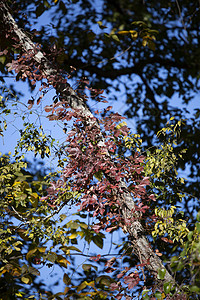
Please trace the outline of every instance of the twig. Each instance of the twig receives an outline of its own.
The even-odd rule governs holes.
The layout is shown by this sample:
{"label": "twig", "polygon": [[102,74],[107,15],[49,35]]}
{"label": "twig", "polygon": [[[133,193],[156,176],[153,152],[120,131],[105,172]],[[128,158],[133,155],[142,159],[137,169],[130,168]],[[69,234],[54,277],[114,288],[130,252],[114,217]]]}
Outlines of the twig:
{"label": "twig", "polygon": [[[178,9],[180,19],[182,24],[185,31],[187,32],[187,29],[184,21],[182,15],[181,8],[180,8],[178,0],[176,0],[176,4]],[[188,41],[187,37],[185,33],[183,33],[184,36],[186,40],[184,41],[188,43]]]}
{"label": "twig", "polygon": [[20,215],[18,211],[17,212],[13,206],[11,206],[12,209],[15,213],[20,219],[20,220],[25,222],[26,223],[27,223],[26,219],[22,216]]}
{"label": "twig", "polygon": [[102,63],[107,62],[111,60],[113,60],[118,57],[122,55],[128,51],[129,51],[132,46],[129,46],[126,50],[122,50],[118,55],[114,56],[111,58],[105,59],[94,64],[96,65]]}
{"label": "twig", "polygon": [[[60,207],[49,215],[48,215],[41,220],[41,218],[39,218],[35,221],[39,222],[43,222],[50,218],[51,218],[56,214],[58,214],[65,205],[66,204],[64,201]],[[27,219],[25,218],[18,213],[20,212],[16,211],[16,210],[12,205],[11,207],[12,209],[15,213],[20,219],[23,223],[24,224],[19,224],[16,228],[16,229],[22,226],[23,225],[27,225],[31,223],[31,219],[30,221],[25,220]]]}
{"label": "twig", "polygon": [[[146,281],[146,277],[144,273],[144,269],[142,265],[141,270],[143,275],[144,281],[145,282]],[[142,258],[141,255],[140,250],[138,251],[140,263],[143,264]]]}

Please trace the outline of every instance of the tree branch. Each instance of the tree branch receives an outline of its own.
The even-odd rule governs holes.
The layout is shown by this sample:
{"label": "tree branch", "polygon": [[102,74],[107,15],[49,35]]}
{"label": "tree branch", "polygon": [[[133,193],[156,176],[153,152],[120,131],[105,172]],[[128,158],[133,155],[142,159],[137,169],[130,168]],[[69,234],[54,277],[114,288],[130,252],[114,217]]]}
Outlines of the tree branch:
{"label": "tree branch", "polygon": [[[100,61],[93,64],[88,64],[83,62],[80,58],[76,57],[72,58],[69,59],[69,63],[75,67],[82,69],[94,74],[94,73],[104,78],[115,79],[120,76],[124,75],[139,74],[138,70],[142,71],[146,66],[150,65],[154,65],[163,66],[167,68],[171,67],[183,69],[191,67],[186,63],[181,61],[175,61],[172,59],[163,58],[163,57],[156,55],[152,56],[154,57],[148,57],[147,61],[146,59],[141,59],[136,63],[133,65],[127,67],[115,68],[110,69],[106,70],[106,71],[100,67],[96,66],[99,64],[103,61],[104,62],[105,60]],[[107,59],[108,63],[111,59]],[[65,62],[68,63],[68,61]]]}

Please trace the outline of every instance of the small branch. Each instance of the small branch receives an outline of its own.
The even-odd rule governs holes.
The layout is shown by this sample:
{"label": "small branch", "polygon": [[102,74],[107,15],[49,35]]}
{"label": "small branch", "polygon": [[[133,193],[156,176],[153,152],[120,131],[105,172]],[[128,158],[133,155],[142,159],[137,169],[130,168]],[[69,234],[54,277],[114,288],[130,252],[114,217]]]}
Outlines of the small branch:
{"label": "small branch", "polygon": [[119,57],[128,51],[129,51],[132,46],[129,46],[126,50],[122,50],[118,55],[114,56],[111,58],[105,59],[94,64],[94,65],[98,65],[98,64],[110,61],[116,59],[118,57]]}
{"label": "small branch", "polygon": [[146,87],[146,89],[148,97],[152,102],[155,106],[155,107],[159,112],[159,107],[158,103],[155,99],[154,93],[152,89],[150,87],[147,81],[141,72],[140,74],[139,72],[139,75]]}
{"label": "small branch", "polygon": [[64,201],[61,206],[56,210],[54,212],[47,216],[43,219],[42,220],[42,221],[46,221],[48,219],[52,217],[56,214],[58,214],[61,210],[66,204]]}
{"label": "small branch", "polygon": [[[41,218],[39,218],[35,221],[40,222],[44,222],[48,219],[52,218],[55,214],[58,214],[65,205],[67,203],[63,202],[61,206],[56,210],[49,215],[45,216],[47,217]],[[29,221],[25,220],[27,219],[25,218],[21,215],[20,214],[12,205],[11,207],[14,212],[23,223],[17,226],[16,229],[24,225],[28,225],[31,224],[31,220]]]}
{"label": "small branch", "polygon": [[[176,4],[178,9],[180,19],[182,24],[185,31],[187,32],[187,29],[184,21],[182,15],[181,8],[180,8],[178,0],[176,0]],[[185,34],[184,32],[183,34],[185,38],[185,42],[189,43],[188,42],[188,40],[186,35]]]}
{"label": "small branch", "polygon": [[26,219],[22,216],[20,215],[18,211],[16,211],[16,209],[12,206],[11,205],[12,210],[13,210],[20,220],[26,223],[27,223]]}

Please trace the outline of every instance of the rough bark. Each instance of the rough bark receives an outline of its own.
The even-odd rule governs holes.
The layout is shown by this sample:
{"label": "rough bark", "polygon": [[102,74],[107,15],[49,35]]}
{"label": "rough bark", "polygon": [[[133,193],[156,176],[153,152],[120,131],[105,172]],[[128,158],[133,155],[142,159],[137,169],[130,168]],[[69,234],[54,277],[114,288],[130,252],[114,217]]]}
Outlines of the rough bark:
{"label": "rough bark", "polygon": [[[4,2],[5,1],[0,1],[0,34],[6,36],[8,30],[9,35],[11,30],[13,35],[17,40],[20,48],[24,51],[33,51],[35,62],[40,65],[40,70],[47,79],[53,76],[58,76],[56,68],[54,68],[52,64],[45,56],[35,45],[27,35],[19,28]],[[155,254],[150,245],[147,238],[146,238],[144,229],[139,220],[139,215],[135,215],[137,218],[129,225],[127,225],[126,231],[128,232],[130,240],[131,241],[135,252],[141,262],[148,262],[146,268],[150,271],[152,275],[156,275],[159,269],[165,269],[165,268],[160,258]],[[75,92],[69,85],[68,83],[57,83],[55,87],[58,94],[69,104],[72,109],[78,109],[80,114],[85,117],[88,117],[88,122],[94,122],[91,125],[97,126],[99,128],[97,121],[83,100]],[[118,200],[121,206],[120,208],[124,219],[131,219],[133,216],[133,212],[135,209],[135,204],[133,199],[129,192],[127,187],[123,181],[120,182],[124,192],[123,196]],[[165,279],[157,281],[159,285],[163,285],[164,282],[170,282],[175,286],[175,280],[166,269]],[[104,138],[101,133],[96,138],[99,147],[105,148]]]}

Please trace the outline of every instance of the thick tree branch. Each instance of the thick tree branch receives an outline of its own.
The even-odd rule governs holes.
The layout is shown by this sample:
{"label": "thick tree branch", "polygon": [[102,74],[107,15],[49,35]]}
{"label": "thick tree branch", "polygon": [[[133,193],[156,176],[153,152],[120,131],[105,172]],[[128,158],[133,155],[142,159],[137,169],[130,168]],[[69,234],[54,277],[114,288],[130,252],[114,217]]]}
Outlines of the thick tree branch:
{"label": "thick tree branch", "polygon": [[[181,70],[188,69],[189,67],[187,63],[170,59],[164,58],[157,55],[152,56],[154,57],[148,57],[148,59],[142,59],[130,66],[124,67],[123,65],[119,68],[102,68],[98,66],[101,63],[87,64],[82,62],[81,58],[75,57],[65,62],[77,68],[77,70],[81,69],[82,70],[88,71],[91,75],[96,74],[96,76],[101,78],[114,80],[119,78],[120,76],[127,75],[131,75],[135,74],[139,76],[143,82],[146,89],[146,98],[150,99],[154,105],[154,106],[159,114],[159,105],[155,98],[156,94],[150,86],[143,74],[145,67],[154,65],[157,68],[165,67],[168,71],[169,68],[177,68]],[[109,64],[109,58],[108,61]]]}
{"label": "thick tree branch", "polygon": [[[4,36],[9,35],[11,30],[21,49],[25,52],[32,52],[32,57],[39,66],[40,64],[40,70],[46,79],[50,81],[52,77],[58,78],[57,70],[46,58],[42,51],[38,50],[34,43],[30,39],[17,25],[3,1],[0,1],[0,31]],[[147,269],[154,275],[156,275],[159,269],[165,269],[161,260],[154,252],[150,246],[148,241],[144,234],[144,230],[139,220],[139,215],[135,212],[134,216],[137,217],[132,223],[127,225],[127,231],[133,244],[133,247],[139,259],[147,263]],[[70,105],[72,109],[78,110],[80,115],[88,120],[88,125],[95,126],[100,130],[98,122],[84,102],[67,83],[61,82],[54,85],[55,88],[60,97]],[[126,184],[121,180],[120,185],[124,192],[122,197],[118,199],[122,213],[124,219],[129,220],[133,218],[133,211],[135,211],[135,203],[127,188]],[[171,282],[175,286],[175,280],[166,269],[165,277],[163,281],[157,282],[162,285],[165,282]],[[103,136],[100,132],[96,137],[99,147],[107,148],[106,147]],[[111,158],[107,152],[107,156],[111,161]]]}
{"label": "thick tree branch", "polygon": [[[185,69],[190,67],[186,62],[178,61],[176,61],[172,59],[163,58],[162,56],[155,55],[152,57],[148,57],[148,59],[141,59],[133,65],[125,67],[123,66],[119,68],[115,68],[109,69],[105,71],[105,69],[97,66],[99,62],[93,64],[89,64],[85,63],[79,58],[77,57],[71,58],[65,63],[69,63],[75,67],[85,70],[91,73],[92,74],[96,74],[104,78],[115,79],[123,75],[129,75],[136,74],[140,73],[138,71],[142,72],[145,67],[149,65],[154,65],[158,67],[166,67],[166,69],[173,68]],[[108,61],[109,63],[109,58]]]}

